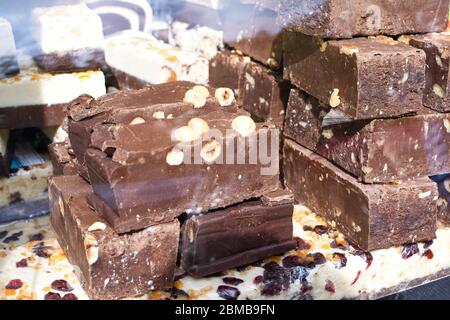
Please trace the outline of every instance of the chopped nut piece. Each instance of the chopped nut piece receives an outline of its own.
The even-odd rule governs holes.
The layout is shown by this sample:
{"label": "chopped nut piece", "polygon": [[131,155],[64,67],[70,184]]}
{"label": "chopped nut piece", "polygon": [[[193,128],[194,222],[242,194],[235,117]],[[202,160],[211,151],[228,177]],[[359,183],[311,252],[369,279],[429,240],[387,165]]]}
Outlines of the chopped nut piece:
{"label": "chopped nut piece", "polygon": [[65,212],[64,211],[64,204],[62,198],[59,198],[58,202],[61,215],[64,217]]}
{"label": "chopped nut piece", "polygon": [[107,226],[105,226],[107,225],[101,222],[96,222],[92,224],[88,229],[88,231],[101,231],[105,230]]}
{"label": "chopped nut piece", "polygon": [[330,106],[334,108],[340,105],[341,103],[341,101],[339,95],[339,89],[334,89],[330,97],[330,101],[329,102]]}
{"label": "chopped nut piece", "polygon": [[220,156],[221,152],[221,148],[222,150],[220,143],[214,140],[208,142],[203,146],[201,151],[200,154],[201,158],[208,164],[211,164]]}
{"label": "chopped nut piece", "polygon": [[209,93],[208,89],[202,86],[195,86],[195,87],[185,93],[184,102],[191,103],[194,105],[194,108],[203,108],[206,103],[208,96],[209,98]]}
{"label": "chopped nut piece", "polygon": [[224,107],[229,106],[234,102],[235,98],[233,91],[234,90],[232,90],[228,88],[217,88],[215,92],[215,96],[217,99],[220,105]]}
{"label": "chopped nut piece", "polygon": [[98,247],[98,243],[96,239],[93,235],[89,234],[86,234],[84,238],[84,244],[86,256],[89,264],[90,265],[94,264],[98,259],[98,253],[99,249]]}
{"label": "chopped nut piece", "polygon": [[438,97],[443,98],[444,96],[444,91],[442,87],[438,84],[434,84],[433,87],[433,91]]}
{"label": "chopped nut piece", "polygon": [[246,137],[248,136],[256,130],[256,125],[252,118],[248,116],[237,116],[232,122],[232,128],[240,134],[241,136]]}
{"label": "chopped nut piece", "polygon": [[165,119],[165,115],[163,111],[157,111],[153,113],[153,118],[158,119]]}
{"label": "chopped nut piece", "polygon": [[130,125],[136,125],[145,123],[145,119],[144,119],[140,117],[137,117],[133,119],[130,123]]}
{"label": "chopped nut piece", "polygon": [[196,134],[200,136],[201,134],[206,133],[209,129],[209,127],[206,121],[200,118],[193,118],[189,121],[188,125]]}
{"label": "chopped nut piece", "polygon": [[174,130],[172,134],[172,139],[177,141],[184,142],[190,142],[199,138],[200,134],[197,133],[192,127],[188,126],[184,126]]}
{"label": "chopped nut piece", "polygon": [[169,165],[173,166],[177,166],[182,164],[184,159],[184,152],[178,149],[173,149],[168,153],[166,157],[166,161]]}

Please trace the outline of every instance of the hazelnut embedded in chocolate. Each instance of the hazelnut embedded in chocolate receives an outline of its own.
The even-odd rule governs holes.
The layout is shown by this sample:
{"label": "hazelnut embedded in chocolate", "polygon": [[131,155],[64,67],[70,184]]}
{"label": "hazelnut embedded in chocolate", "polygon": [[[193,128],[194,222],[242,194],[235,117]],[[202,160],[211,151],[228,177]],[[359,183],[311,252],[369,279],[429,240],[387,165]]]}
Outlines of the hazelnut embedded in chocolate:
{"label": "hazelnut embedded in chocolate", "polygon": [[217,88],[215,92],[215,96],[217,99],[220,105],[224,107],[229,106],[234,102],[235,98],[233,90],[232,90],[228,88]]}
{"label": "hazelnut embedded in chocolate", "polygon": [[248,116],[237,116],[232,122],[232,128],[240,134],[241,136],[246,137],[253,133],[256,129],[256,125],[252,118]]}

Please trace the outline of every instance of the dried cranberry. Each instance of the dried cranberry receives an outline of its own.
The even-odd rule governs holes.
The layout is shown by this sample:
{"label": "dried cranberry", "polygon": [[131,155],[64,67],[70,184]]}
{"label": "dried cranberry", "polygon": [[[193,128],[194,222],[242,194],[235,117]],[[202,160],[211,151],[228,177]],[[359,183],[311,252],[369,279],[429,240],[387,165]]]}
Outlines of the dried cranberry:
{"label": "dried cranberry", "polygon": [[3,240],[3,243],[8,243],[12,241],[18,241],[23,234],[23,233],[21,230],[20,232],[14,233],[11,235],[7,237]]}
{"label": "dried cranberry", "polygon": [[65,294],[62,298],[62,300],[78,300],[78,298],[75,294],[71,293],[69,293]]}
{"label": "dried cranberry", "polygon": [[4,238],[4,236],[5,238],[8,233],[8,231],[1,231],[0,234],[0,239]]}
{"label": "dried cranberry", "polygon": [[314,263],[313,259],[301,259],[299,256],[295,255],[290,255],[286,257],[282,260],[282,262],[283,266],[287,268],[303,267],[311,269],[315,267],[315,263]]}
{"label": "dried cranberry", "polygon": [[433,240],[428,240],[430,241],[425,241],[424,244],[423,248],[426,249],[427,249],[433,244]]}
{"label": "dried cranberry", "polygon": [[33,252],[38,256],[42,258],[48,258],[52,255],[48,252],[53,248],[49,246],[44,246],[46,245],[42,242],[32,248]]}
{"label": "dried cranberry", "polygon": [[22,280],[18,279],[13,279],[9,281],[5,288],[8,289],[20,289],[23,285],[23,284]]}
{"label": "dried cranberry", "polygon": [[295,239],[297,243],[297,250],[309,250],[311,247],[307,242],[299,237],[294,237],[294,241]]}
{"label": "dried cranberry", "polygon": [[38,234],[31,235],[29,238],[30,241],[39,241],[43,240],[44,236],[40,233],[36,233]]}
{"label": "dried cranberry", "polygon": [[304,225],[303,228],[304,231],[314,231],[314,228],[310,226],[306,225]]}
{"label": "dried cranberry", "polygon": [[48,292],[44,297],[44,300],[61,300],[61,297],[59,293],[52,292]]}
{"label": "dried cranberry", "polygon": [[314,260],[314,264],[319,265],[326,263],[326,261],[327,261],[325,257],[322,253],[318,252],[317,253],[309,254],[308,253],[308,257],[312,257]]}
{"label": "dried cranberry", "polygon": [[352,253],[353,255],[361,257],[367,264],[366,270],[370,267],[373,261],[373,257],[371,253],[369,252],[367,252],[359,250]]}
{"label": "dried cranberry", "polygon": [[260,276],[256,276],[253,280],[253,282],[256,286],[257,285],[263,282],[264,279],[262,275],[258,275]]}
{"label": "dried cranberry", "polygon": [[27,267],[28,265],[27,259],[25,258],[23,259],[19,260],[21,261],[16,262],[16,268],[20,268]]}
{"label": "dried cranberry", "polygon": [[347,264],[347,259],[345,255],[346,254],[338,253],[333,253],[333,261],[337,269],[340,269],[346,266]]}
{"label": "dried cranberry", "polygon": [[238,278],[232,277],[226,277],[222,278],[222,280],[224,283],[229,285],[236,286],[244,282],[243,280]]}
{"label": "dried cranberry", "polygon": [[51,283],[51,287],[52,289],[64,292],[69,292],[73,290],[73,289],[68,283],[66,280],[60,279],[61,280],[56,280]]}
{"label": "dried cranberry", "polygon": [[355,278],[351,284],[352,285],[354,285],[358,280],[361,274],[361,273],[360,269],[357,273],[356,277]]}
{"label": "dried cranberry", "polygon": [[313,288],[311,284],[306,282],[302,282],[302,284],[300,290],[301,293],[304,294],[307,292],[311,291]]}
{"label": "dried cranberry", "polygon": [[336,242],[336,240],[334,240],[330,243],[330,247],[334,249],[340,249],[345,251],[349,250],[349,248],[347,244],[339,243]]}
{"label": "dried cranberry", "polygon": [[182,298],[189,298],[189,295],[183,290],[175,288],[172,288],[170,291],[171,297],[175,299]]}
{"label": "dried cranberry", "polygon": [[335,293],[335,287],[334,283],[330,280],[327,280],[325,286],[325,290],[331,293]]}
{"label": "dried cranberry", "polygon": [[408,244],[404,245],[403,249],[401,254],[403,259],[408,259],[414,255],[419,253],[419,249],[417,244],[415,243],[411,244]]}
{"label": "dried cranberry", "polygon": [[225,285],[220,285],[217,290],[218,295],[222,298],[228,300],[235,300],[239,297],[240,293],[240,292],[237,288]]}
{"label": "dried cranberry", "polygon": [[322,235],[328,232],[329,231],[329,227],[324,225],[316,225],[314,228],[314,232],[319,235]]}
{"label": "dried cranberry", "polygon": [[432,258],[433,260],[434,255],[431,249],[427,249],[423,254],[423,256],[424,256],[431,260]]}

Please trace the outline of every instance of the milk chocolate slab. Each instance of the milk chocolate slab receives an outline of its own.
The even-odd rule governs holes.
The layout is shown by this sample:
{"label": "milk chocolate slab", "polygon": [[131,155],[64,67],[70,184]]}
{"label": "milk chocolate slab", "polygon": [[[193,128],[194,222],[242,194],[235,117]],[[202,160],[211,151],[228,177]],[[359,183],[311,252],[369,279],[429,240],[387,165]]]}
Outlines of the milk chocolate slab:
{"label": "milk chocolate slab", "polygon": [[450,112],[450,102],[449,93],[450,89],[449,82],[449,57],[450,35],[446,34],[428,34],[424,35],[412,36],[409,40],[409,44],[424,51],[426,55],[426,79],[424,95],[424,105],[440,112]]}
{"label": "milk chocolate slab", "polygon": [[313,36],[317,36],[325,38],[349,38],[360,35],[376,35],[380,34],[391,35],[398,35],[406,33],[422,33],[443,31],[447,28],[449,0],[418,0],[411,6],[406,6],[404,1],[398,0],[370,0],[350,1],[332,0],[314,1],[280,0],[280,19],[283,26],[289,30]]}
{"label": "milk chocolate slab", "polygon": [[11,129],[36,127],[60,126],[64,118],[64,108],[65,104],[55,104],[51,105],[43,104],[37,105],[16,106],[6,107],[0,107],[0,129]]}
{"label": "milk chocolate slab", "polygon": [[[188,124],[191,118],[176,118],[164,121],[158,120],[138,125],[96,126],[92,135],[92,147],[87,150],[85,158],[94,192],[105,204],[97,206],[99,210],[118,233],[122,233],[171,220],[184,212],[201,212],[224,207],[257,197],[275,190],[278,186],[278,155],[279,135],[273,124],[256,124],[253,132],[254,136],[242,138],[231,128],[233,122],[238,116],[251,121],[247,113],[242,111],[234,113],[220,110],[197,117],[205,121],[210,129],[204,136],[181,145],[172,139],[174,132]],[[265,151],[259,151],[257,156],[253,148],[254,142],[261,146],[267,145],[267,158],[263,160]],[[177,155],[177,161],[172,160],[173,155]]]}
{"label": "milk chocolate slab", "polygon": [[69,147],[67,142],[59,142],[57,143],[53,143],[48,146],[49,152],[49,156],[52,163],[53,169],[53,175],[74,175],[78,174],[78,169],[77,169],[75,156],[69,152]]}
{"label": "milk chocolate slab", "polygon": [[290,88],[290,84],[282,79],[281,75],[264,66],[257,63],[252,62],[247,64],[243,71],[243,78],[241,82],[239,103],[256,119],[261,121],[273,121],[278,127],[282,128],[283,126],[285,112],[289,96]]}
{"label": "milk chocolate slab", "polygon": [[202,215],[194,216],[186,221],[182,228],[181,266],[186,272],[196,277],[200,277],[224,271],[230,268],[245,265],[275,255],[284,253],[296,247],[296,241],[292,239],[292,224],[293,204],[291,199],[291,203],[276,204],[276,202],[270,205],[266,204],[259,200],[247,202]]}
{"label": "milk chocolate slab", "polygon": [[388,183],[403,180],[412,180],[428,176],[450,172],[450,133],[448,129],[450,122],[450,114],[434,112],[428,108],[422,107],[418,115],[400,118],[367,120],[326,127],[322,127],[323,120],[329,112],[330,108],[309,95],[293,89],[290,94],[285,123],[284,135],[289,138],[321,155],[365,183]]}
{"label": "milk chocolate slab", "polygon": [[439,180],[438,185],[439,192],[440,196],[440,200],[438,200],[438,203],[440,207],[440,212],[439,217],[442,222],[447,225],[450,225],[450,204],[449,206],[450,200],[450,175],[445,175]]}
{"label": "milk chocolate slab", "polygon": [[101,69],[106,65],[104,50],[97,48],[82,48],[84,49],[73,50],[65,52],[57,52],[43,53],[35,56],[34,58],[38,66],[45,72],[58,73],[62,73],[84,71]]}
{"label": "milk chocolate slab", "polygon": [[418,111],[422,105],[422,97],[425,84],[425,55],[423,51],[385,37],[371,38],[357,38],[349,40],[344,40],[323,42],[318,39],[288,31],[284,39],[284,78],[290,80],[294,85],[303,90],[347,116],[350,120],[394,117]]}
{"label": "milk chocolate slab", "polygon": [[114,80],[116,83],[118,88],[122,90],[136,90],[141,89],[152,84],[144,80],[140,79],[120,70],[112,67],[110,67]]}
{"label": "milk chocolate slab", "polygon": [[364,250],[371,250],[385,248],[392,246],[435,238],[437,211],[438,190],[435,183],[427,178],[412,182],[405,182],[395,185],[366,185],[361,183],[335,166],[325,159],[288,139],[286,139],[283,150],[285,183],[287,188],[293,192],[296,200],[305,205],[322,217],[335,222],[338,230]]}
{"label": "milk chocolate slab", "polygon": [[75,268],[78,277],[83,287],[89,296],[94,299],[115,299],[143,294],[153,289],[167,289],[172,287],[180,228],[177,220],[155,226],[136,232],[124,235],[117,235],[101,217],[87,205],[86,198],[92,191],[91,187],[78,176],[59,176],[50,178],[49,183],[49,196],[51,211],[51,222],[63,251]]}
{"label": "milk chocolate slab", "polygon": [[243,71],[245,67],[251,60],[249,57],[239,54],[234,51],[226,50],[226,49],[219,52],[215,57],[210,60],[209,69],[209,85],[216,88],[223,87],[231,88],[234,92],[238,99],[239,104],[241,104],[240,99],[239,90],[242,86],[243,77]]}

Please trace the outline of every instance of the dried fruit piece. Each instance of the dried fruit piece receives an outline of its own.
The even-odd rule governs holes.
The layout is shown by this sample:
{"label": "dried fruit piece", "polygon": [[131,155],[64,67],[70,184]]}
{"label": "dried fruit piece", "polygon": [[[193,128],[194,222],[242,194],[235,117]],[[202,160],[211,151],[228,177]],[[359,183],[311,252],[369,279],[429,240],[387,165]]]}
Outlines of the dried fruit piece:
{"label": "dried fruit piece", "polygon": [[294,237],[294,241],[295,239],[297,242],[297,250],[309,250],[311,248],[310,244],[309,244],[304,240],[299,237]]}
{"label": "dried fruit piece", "polygon": [[3,240],[3,243],[8,243],[14,241],[18,241],[23,234],[23,232],[21,231],[14,233],[11,235],[7,237]]}
{"label": "dried fruit piece", "polygon": [[246,137],[253,133],[256,129],[256,125],[252,118],[251,117],[242,115],[235,118],[232,122],[232,128],[239,133],[242,137]]}
{"label": "dried fruit piece", "polygon": [[34,234],[30,236],[29,235],[29,240],[32,241],[42,241],[44,237],[41,233],[36,233],[38,234]]}
{"label": "dried fruit piece", "polygon": [[347,264],[347,259],[345,255],[346,254],[338,253],[333,253],[332,257],[333,259],[333,261],[337,269],[340,269],[346,266]]}
{"label": "dried fruit piece", "polygon": [[327,291],[331,293],[335,293],[335,287],[334,283],[330,280],[326,280],[325,289]]}
{"label": "dried fruit piece", "polygon": [[403,259],[408,259],[414,255],[419,253],[419,249],[417,244],[415,243],[411,244],[408,244],[404,245],[403,249],[401,254]]}
{"label": "dried fruit piece", "polygon": [[329,231],[329,227],[324,225],[316,225],[314,228],[314,232],[318,234],[318,235],[322,235],[328,232]]}
{"label": "dried fruit piece", "polygon": [[236,286],[244,282],[243,280],[238,278],[232,277],[226,277],[222,278],[222,280],[224,283],[229,285]]}
{"label": "dried fruit piece", "polygon": [[263,282],[264,279],[262,275],[258,275],[260,276],[256,276],[253,280],[253,282],[256,286],[257,285]]}
{"label": "dried fruit piece", "polygon": [[433,260],[434,255],[432,251],[433,250],[428,249],[423,253],[423,257],[424,256],[431,260],[432,258]]}
{"label": "dried fruit piece", "polygon": [[62,279],[58,279],[60,280],[56,280],[51,283],[51,288],[58,291],[68,292],[73,291],[73,289],[66,280]]}
{"label": "dried fruit piece", "polygon": [[38,257],[45,258],[49,258],[51,255],[50,250],[53,249],[51,246],[46,246],[44,242],[40,242],[40,243],[32,248],[32,250]]}
{"label": "dried fruit piece", "polygon": [[16,263],[16,268],[23,268],[28,266],[28,262],[26,258],[24,258],[22,259],[17,262]]}
{"label": "dried fruit piece", "polygon": [[5,238],[8,233],[8,231],[0,231],[0,239],[4,238],[4,236]]}
{"label": "dried fruit piece", "polygon": [[71,293],[69,293],[65,294],[62,298],[62,300],[78,300],[78,298],[75,294]]}
{"label": "dried fruit piece", "polygon": [[433,240],[428,240],[430,241],[425,241],[424,244],[423,248],[426,249],[427,249],[433,244]]}
{"label": "dried fruit piece", "polygon": [[23,285],[23,284],[22,280],[18,279],[13,279],[8,282],[8,284],[4,287],[7,289],[20,289]]}
{"label": "dried fruit piece", "polygon": [[48,292],[44,297],[44,300],[61,300],[61,297],[59,293],[51,292],[52,291]]}
{"label": "dried fruit piece", "polygon": [[240,293],[240,292],[237,288],[225,285],[220,285],[217,290],[217,292],[219,296],[220,297],[227,300],[235,300],[239,297]]}
{"label": "dried fruit piece", "polygon": [[233,90],[229,88],[217,88],[215,92],[215,97],[218,101],[220,105],[220,106],[224,107],[229,106],[235,101],[235,98]]}
{"label": "dried fruit piece", "polygon": [[173,148],[166,156],[166,162],[171,166],[177,166],[182,164],[184,159],[184,152],[176,148]]}
{"label": "dried fruit piece", "polygon": [[311,257],[312,257],[315,264],[318,265],[326,263],[326,261],[327,261],[325,257],[322,253],[318,252],[316,253],[309,254],[306,256]]}
{"label": "dried fruit piece", "polygon": [[171,298],[176,299],[181,298],[186,299],[190,298],[189,297],[188,293],[187,293],[183,290],[175,288],[172,288],[170,291]]}
{"label": "dried fruit piece", "polygon": [[366,270],[370,267],[373,261],[373,257],[371,253],[369,252],[365,252],[361,250],[358,250],[352,253],[353,255],[361,257],[367,264]]}

